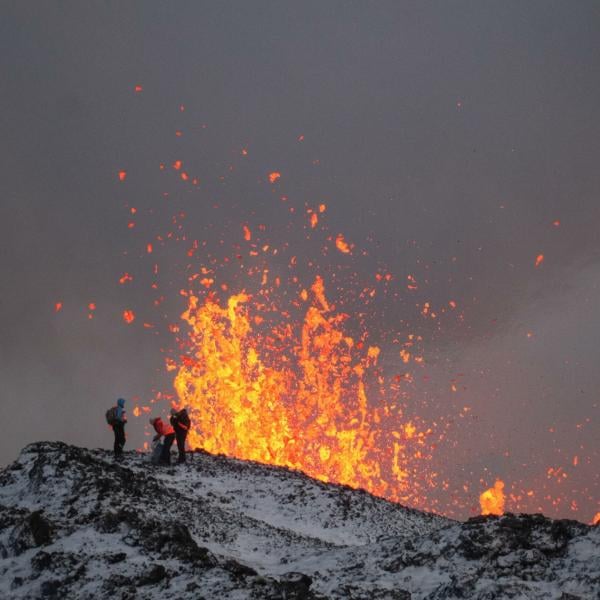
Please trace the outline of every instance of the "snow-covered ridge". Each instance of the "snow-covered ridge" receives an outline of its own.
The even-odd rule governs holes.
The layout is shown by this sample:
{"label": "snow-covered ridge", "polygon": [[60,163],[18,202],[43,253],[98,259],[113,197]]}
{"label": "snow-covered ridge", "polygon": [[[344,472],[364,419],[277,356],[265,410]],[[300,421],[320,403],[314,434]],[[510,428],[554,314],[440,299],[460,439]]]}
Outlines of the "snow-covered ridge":
{"label": "snow-covered ridge", "polygon": [[196,452],[186,465],[163,469],[150,465],[143,454],[127,453],[124,462],[115,464],[109,452],[43,442],[25,447],[18,460],[0,473],[0,598],[67,598],[76,600],[102,598],[202,598],[311,599],[326,598],[371,599],[521,598],[568,599],[600,597],[600,529],[572,521],[554,521],[538,515],[475,518],[464,524],[403,507],[358,490],[322,483],[293,471]]}

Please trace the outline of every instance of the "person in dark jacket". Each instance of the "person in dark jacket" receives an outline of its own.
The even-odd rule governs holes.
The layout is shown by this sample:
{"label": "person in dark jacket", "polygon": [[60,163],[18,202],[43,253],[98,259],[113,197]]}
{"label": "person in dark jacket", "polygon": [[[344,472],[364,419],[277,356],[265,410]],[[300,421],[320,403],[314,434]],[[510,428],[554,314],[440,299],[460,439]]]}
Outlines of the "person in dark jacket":
{"label": "person in dark jacket", "polygon": [[161,464],[170,465],[170,454],[171,447],[175,438],[175,433],[173,427],[164,423],[160,417],[149,420],[153,426],[157,434],[153,438],[154,442],[164,436],[163,442],[163,447],[161,455]]}
{"label": "person in dark jacket", "polygon": [[123,450],[126,440],[125,429],[125,425],[127,421],[126,412],[124,408],[125,402],[124,398],[119,398],[113,414],[115,415],[112,423],[112,427],[114,434],[114,453],[115,459],[121,459],[123,455]]}
{"label": "person in dark jacket", "polygon": [[170,422],[174,430],[176,438],[178,450],[178,464],[184,463],[186,459],[185,447],[186,439],[191,423],[186,407],[178,411],[174,408],[171,409],[171,413]]}

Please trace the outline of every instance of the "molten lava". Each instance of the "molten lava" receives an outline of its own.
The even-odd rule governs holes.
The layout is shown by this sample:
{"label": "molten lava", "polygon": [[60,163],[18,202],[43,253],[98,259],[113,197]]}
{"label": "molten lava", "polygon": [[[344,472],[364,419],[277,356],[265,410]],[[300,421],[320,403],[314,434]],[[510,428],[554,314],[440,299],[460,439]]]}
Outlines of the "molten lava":
{"label": "molten lava", "polygon": [[[387,402],[383,378],[375,372],[380,349],[357,342],[343,331],[342,325],[349,315],[334,312],[326,298],[322,279],[318,276],[311,288],[312,299],[297,327],[284,319],[269,329],[262,324],[254,331],[253,325],[262,323],[262,318],[252,318],[250,296],[242,293],[229,297],[226,306],[221,306],[214,296],[208,295],[203,303],[197,296],[190,295],[188,308],[182,317],[190,326],[186,355],[182,356],[175,382],[179,403],[189,407],[194,428],[190,433],[190,443],[212,452],[299,469],[317,478],[363,488],[394,500],[416,500],[419,486],[408,478],[419,469],[422,478],[430,452],[425,442],[432,431],[411,422],[404,422],[398,403]],[[372,386],[378,389],[378,401],[371,406],[366,393]]]}
{"label": "molten lava", "polygon": [[501,515],[504,513],[505,501],[504,489],[505,483],[501,480],[496,480],[496,481],[493,487],[485,490],[480,496],[481,515]]}
{"label": "molten lava", "polygon": [[544,256],[543,254],[539,254],[536,258],[535,262],[535,266],[536,268],[540,266],[541,266],[544,261]]}

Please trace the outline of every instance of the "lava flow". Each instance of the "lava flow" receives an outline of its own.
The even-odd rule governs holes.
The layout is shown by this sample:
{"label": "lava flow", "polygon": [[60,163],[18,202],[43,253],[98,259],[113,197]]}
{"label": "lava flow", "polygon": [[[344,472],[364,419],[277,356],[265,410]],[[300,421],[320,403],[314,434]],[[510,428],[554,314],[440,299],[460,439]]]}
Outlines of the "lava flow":
{"label": "lava flow", "polygon": [[[175,386],[180,403],[189,407],[195,428],[190,433],[191,446],[200,446],[208,451],[298,469],[319,479],[359,487],[394,500],[411,501],[422,505],[425,501],[419,494],[420,486],[411,477],[418,464],[421,482],[431,453],[430,440],[433,430],[404,419],[399,404],[386,399],[389,392],[381,375],[376,370],[379,347],[363,345],[344,333],[343,324],[349,315],[333,311],[326,298],[322,279],[318,276],[311,287],[311,295],[301,294],[307,301],[301,323],[284,322],[266,329],[261,317],[252,314],[251,298],[243,293],[231,296],[224,307],[210,294],[203,302],[192,294],[183,317],[190,327],[186,353],[179,366],[170,361],[167,368],[178,369]],[[378,390],[377,402],[370,404],[367,391],[370,386]]]}

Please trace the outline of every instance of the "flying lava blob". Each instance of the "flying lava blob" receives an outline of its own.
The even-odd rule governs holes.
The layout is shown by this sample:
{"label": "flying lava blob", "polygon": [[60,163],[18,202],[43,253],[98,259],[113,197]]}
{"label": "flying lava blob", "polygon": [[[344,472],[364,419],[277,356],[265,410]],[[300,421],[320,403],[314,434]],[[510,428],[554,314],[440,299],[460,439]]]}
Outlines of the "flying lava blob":
{"label": "flying lava blob", "polygon": [[342,234],[338,234],[335,240],[335,244],[338,250],[342,253],[347,254],[351,253],[351,247],[345,239],[343,235]]}
{"label": "flying lava blob", "polygon": [[544,256],[543,254],[539,254],[536,258],[535,262],[535,266],[536,268],[541,266],[544,261]]}

